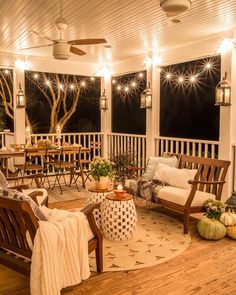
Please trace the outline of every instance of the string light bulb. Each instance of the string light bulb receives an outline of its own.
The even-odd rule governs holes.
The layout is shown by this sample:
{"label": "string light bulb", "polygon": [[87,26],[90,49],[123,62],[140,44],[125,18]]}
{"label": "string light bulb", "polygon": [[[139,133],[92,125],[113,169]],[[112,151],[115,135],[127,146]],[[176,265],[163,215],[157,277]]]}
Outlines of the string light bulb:
{"label": "string light bulb", "polygon": [[166,76],[167,79],[170,79],[171,78],[171,74],[169,73],[167,73]]}
{"label": "string light bulb", "polygon": [[93,76],[90,78],[92,82],[93,80],[94,82],[95,78]]}
{"label": "string light bulb", "polygon": [[195,82],[196,80],[195,76],[192,76],[190,79],[191,82]]}
{"label": "string light bulb", "polygon": [[36,74],[38,73],[34,74],[34,78],[37,79],[38,79],[38,74]]}
{"label": "string light bulb", "polygon": [[206,64],[206,68],[209,69],[211,68],[211,64],[209,62]]}
{"label": "string light bulb", "polygon": [[178,78],[178,82],[181,83],[183,83],[184,80],[182,76]]}
{"label": "string light bulb", "polygon": [[115,84],[116,82],[116,80],[114,78],[112,81],[112,84]]}
{"label": "string light bulb", "polygon": [[117,87],[117,90],[121,90],[121,86],[119,84]]}
{"label": "string light bulb", "polygon": [[82,81],[81,84],[82,87],[85,87],[86,85],[85,81]]}
{"label": "string light bulb", "polygon": [[70,87],[70,89],[74,90],[73,89],[75,88],[73,84],[71,84]]}
{"label": "string light bulb", "polygon": [[132,87],[136,87],[137,83],[136,85],[136,82],[133,82],[131,83]]}
{"label": "string light bulb", "polygon": [[124,88],[125,92],[128,92],[129,90],[129,88],[127,86]]}
{"label": "string light bulb", "polygon": [[50,85],[50,81],[48,80],[47,79],[45,83],[47,83],[45,84],[49,86]]}
{"label": "string light bulb", "polygon": [[63,89],[63,85],[61,84],[59,84],[59,88],[62,90]]}
{"label": "string light bulb", "polygon": [[137,75],[141,78],[143,78],[143,73],[141,72]]}
{"label": "string light bulb", "polygon": [[5,71],[5,74],[9,74],[9,70],[7,68]]}

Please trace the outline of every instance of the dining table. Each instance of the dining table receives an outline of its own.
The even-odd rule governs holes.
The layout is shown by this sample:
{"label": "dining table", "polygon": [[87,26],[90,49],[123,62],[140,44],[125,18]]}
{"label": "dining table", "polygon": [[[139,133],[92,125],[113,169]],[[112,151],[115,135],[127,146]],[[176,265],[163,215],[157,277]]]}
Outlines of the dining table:
{"label": "dining table", "polygon": [[[47,155],[47,157],[52,158],[60,154],[63,148],[63,153],[69,155],[75,154],[78,150],[80,147],[80,155],[82,154],[81,153],[85,154],[89,154],[90,150],[90,148],[84,147],[80,145],[66,145],[68,146],[53,147],[55,148],[45,147],[35,147],[35,146],[24,148],[26,147],[20,148],[4,148],[0,149],[0,168],[3,172],[5,170],[6,177],[10,176],[9,175],[9,161],[10,159],[19,158],[24,158],[26,154],[26,151],[34,150],[34,154],[32,155],[36,158],[37,157],[45,157],[43,156]],[[78,161],[80,161],[80,157],[79,157]]]}

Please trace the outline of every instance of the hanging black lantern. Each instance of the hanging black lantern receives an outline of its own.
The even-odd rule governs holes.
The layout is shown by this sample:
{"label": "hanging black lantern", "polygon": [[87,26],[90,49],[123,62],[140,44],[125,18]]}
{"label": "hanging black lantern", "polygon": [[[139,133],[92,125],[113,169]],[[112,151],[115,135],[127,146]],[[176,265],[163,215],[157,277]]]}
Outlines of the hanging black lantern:
{"label": "hanging black lantern", "polygon": [[105,94],[105,88],[102,95],[100,98],[100,110],[107,110],[108,108],[108,102],[107,98]]}
{"label": "hanging black lantern", "polygon": [[19,83],[19,88],[18,92],[16,96],[16,107],[19,108],[24,108],[25,106],[25,96],[23,91],[21,87],[21,83]]}
{"label": "hanging black lantern", "polygon": [[149,81],[148,86],[141,94],[140,101],[140,108],[151,108],[152,106],[152,92],[150,87],[150,83]]}
{"label": "hanging black lantern", "polygon": [[215,105],[218,106],[230,106],[231,104],[231,88],[228,82],[226,81],[227,77],[227,72],[225,72],[225,76],[217,85],[215,91]]}

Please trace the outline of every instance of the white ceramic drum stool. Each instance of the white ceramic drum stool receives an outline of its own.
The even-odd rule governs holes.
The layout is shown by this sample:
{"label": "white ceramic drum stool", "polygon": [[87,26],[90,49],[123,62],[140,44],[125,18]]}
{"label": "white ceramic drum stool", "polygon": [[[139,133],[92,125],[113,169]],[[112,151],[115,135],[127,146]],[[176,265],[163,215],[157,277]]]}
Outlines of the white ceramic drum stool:
{"label": "white ceramic drum stool", "polygon": [[[95,189],[95,187],[91,187],[89,188],[88,189],[89,193],[88,198],[88,204],[93,203],[102,203],[105,199],[106,195],[110,193],[112,190],[113,189],[99,190]],[[99,229],[101,229],[101,210],[99,209],[95,209],[93,210],[94,218]]]}
{"label": "white ceramic drum stool", "polygon": [[137,219],[137,215],[135,205],[133,200],[133,196],[129,194],[125,194],[121,197],[117,197],[114,193],[110,193],[106,195],[104,202],[101,205],[101,219],[103,232],[105,237],[110,240],[117,241],[122,241],[131,239],[132,236],[136,227]]}

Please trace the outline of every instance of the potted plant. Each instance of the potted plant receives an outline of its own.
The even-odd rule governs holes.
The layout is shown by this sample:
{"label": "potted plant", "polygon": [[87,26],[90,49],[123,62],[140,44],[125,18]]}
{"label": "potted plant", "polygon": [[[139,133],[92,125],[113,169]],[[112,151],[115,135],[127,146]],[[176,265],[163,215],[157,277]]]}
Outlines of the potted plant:
{"label": "potted plant", "polygon": [[91,174],[95,181],[95,188],[101,190],[107,189],[109,183],[109,179],[111,179],[113,174],[113,167],[114,163],[106,159],[105,159],[98,156],[94,157],[92,162],[91,165]]}

